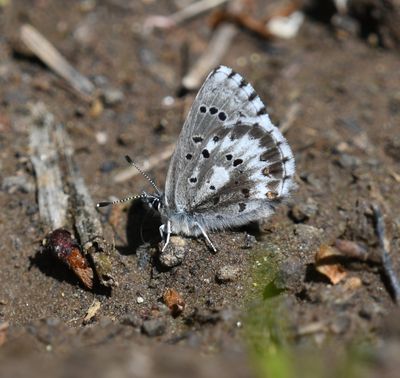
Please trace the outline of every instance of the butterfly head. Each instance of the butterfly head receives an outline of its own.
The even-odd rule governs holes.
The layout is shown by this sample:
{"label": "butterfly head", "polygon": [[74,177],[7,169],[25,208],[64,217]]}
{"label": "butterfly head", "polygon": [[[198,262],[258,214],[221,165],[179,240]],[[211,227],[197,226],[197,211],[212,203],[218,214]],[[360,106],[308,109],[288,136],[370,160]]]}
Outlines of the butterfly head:
{"label": "butterfly head", "polygon": [[151,208],[149,209],[151,209],[161,213],[164,206],[165,196],[163,192],[161,192],[154,194],[150,195],[145,192],[141,195],[142,200]]}

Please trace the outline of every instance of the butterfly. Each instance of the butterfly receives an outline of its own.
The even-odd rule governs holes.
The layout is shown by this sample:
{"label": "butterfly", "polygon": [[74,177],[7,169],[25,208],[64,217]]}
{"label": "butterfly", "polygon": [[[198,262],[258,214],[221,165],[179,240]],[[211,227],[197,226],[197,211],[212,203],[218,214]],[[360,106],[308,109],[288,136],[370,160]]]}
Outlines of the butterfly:
{"label": "butterfly", "polygon": [[[216,250],[208,235],[209,231],[217,231],[239,226],[268,217],[274,213],[276,206],[289,196],[294,187],[295,160],[292,151],[282,133],[271,122],[264,105],[252,86],[238,73],[226,66],[219,66],[209,74],[197,95],[181,130],[169,167],[164,191],[159,190],[153,181],[137,167],[149,180],[157,192],[153,195],[144,194],[116,201],[98,203],[99,207],[140,197],[152,208],[160,212],[162,223],[159,231],[164,239],[163,251],[169,243],[171,233],[195,237],[202,235],[215,252]],[[130,158],[126,157],[131,164],[136,165]]]}

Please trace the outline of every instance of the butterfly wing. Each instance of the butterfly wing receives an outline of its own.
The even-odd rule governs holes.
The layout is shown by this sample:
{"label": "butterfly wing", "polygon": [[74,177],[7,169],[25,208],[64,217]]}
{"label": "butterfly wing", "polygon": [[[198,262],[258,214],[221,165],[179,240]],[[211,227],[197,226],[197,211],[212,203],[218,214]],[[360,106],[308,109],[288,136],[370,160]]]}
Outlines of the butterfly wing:
{"label": "butterfly wing", "polygon": [[229,68],[221,66],[209,75],[199,92],[193,104],[178,140],[176,148],[170,165],[166,183],[165,202],[167,207],[173,211],[197,214],[203,226],[209,229],[217,229],[242,224],[271,214],[275,204],[288,195],[293,185],[294,163],[293,154],[285,139],[280,132],[270,121],[264,105],[252,87],[238,74]]}

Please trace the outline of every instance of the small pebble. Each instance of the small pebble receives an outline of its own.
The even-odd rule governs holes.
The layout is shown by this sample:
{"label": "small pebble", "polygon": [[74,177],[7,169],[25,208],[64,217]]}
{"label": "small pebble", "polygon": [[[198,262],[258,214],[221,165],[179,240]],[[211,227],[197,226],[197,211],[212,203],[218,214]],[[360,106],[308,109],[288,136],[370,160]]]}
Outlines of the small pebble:
{"label": "small pebble", "polygon": [[250,234],[246,233],[244,237],[244,242],[242,246],[242,249],[251,249],[257,241],[255,236]]}
{"label": "small pebble", "polygon": [[227,282],[234,281],[237,277],[240,271],[239,267],[230,265],[227,265],[220,268],[216,275],[216,280],[221,283],[225,283]]}
{"label": "small pebble", "polygon": [[142,328],[141,328],[143,333],[150,337],[160,336],[164,334],[166,330],[166,326],[165,322],[161,319],[151,319],[143,322]]}
{"label": "small pebble", "polygon": [[117,143],[122,146],[132,146],[137,140],[136,134],[129,132],[123,132],[117,136]]}
{"label": "small pebble", "polygon": [[124,316],[121,321],[122,324],[125,325],[131,326],[135,328],[139,328],[142,324],[142,320],[137,316],[133,314],[128,314]]}
{"label": "small pebble", "polygon": [[32,192],[35,188],[33,183],[29,181],[27,176],[25,175],[18,175],[14,176],[9,176],[4,178],[1,187],[2,190],[8,192],[6,193],[12,194],[18,191],[19,192],[24,193],[28,193]]}
{"label": "small pebble", "polygon": [[333,333],[338,334],[342,334],[346,332],[349,329],[351,322],[349,318],[345,316],[340,316],[334,320],[330,327]]}
{"label": "small pebble", "polygon": [[313,199],[309,198],[308,198],[306,202],[301,202],[297,204],[294,205],[291,210],[290,213],[291,218],[296,222],[302,222],[312,218],[317,214],[318,209],[318,205]]}
{"label": "small pebble", "polygon": [[36,204],[30,203],[32,204],[28,204],[26,208],[26,212],[25,210],[26,215],[30,216],[36,214],[38,211],[38,205]]}
{"label": "small pebble", "polygon": [[104,173],[108,173],[115,169],[118,165],[115,161],[109,160],[101,164],[100,169],[101,172]]}
{"label": "small pebble", "polygon": [[117,89],[107,89],[103,91],[102,95],[105,105],[112,106],[116,105],[124,100],[124,96],[123,92]]}
{"label": "small pebble", "polygon": [[166,249],[159,257],[160,262],[163,266],[171,268],[181,264],[183,260],[186,253],[186,249],[187,241],[181,237],[177,236],[171,236],[169,244]]}
{"label": "small pebble", "polygon": [[137,263],[138,268],[143,270],[150,266],[151,260],[151,256],[152,258],[149,248],[150,248],[149,244],[146,243],[141,245],[136,249]]}
{"label": "small pebble", "polygon": [[171,96],[167,96],[165,97],[164,97],[162,101],[162,105],[168,107],[173,105],[175,101],[175,99]]}
{"label": "small pebble", "polygon": [[105,145],[108,141],[108,136],[106,132],[102,131],[95,133],[96,140],[99,145]]}
{"label": "small pebble", "polygon": [[144,298],[140,296],[138,296],[136,300],[136,301],[138,304],[142,304],[144,302]]}
{"label": "small pebble", "polygon": [[353,169],[361,165],[361,160],[358,158],[352,155],[346,153],[342,153],[336,160],[336,163],[341,167],[347,169]]}

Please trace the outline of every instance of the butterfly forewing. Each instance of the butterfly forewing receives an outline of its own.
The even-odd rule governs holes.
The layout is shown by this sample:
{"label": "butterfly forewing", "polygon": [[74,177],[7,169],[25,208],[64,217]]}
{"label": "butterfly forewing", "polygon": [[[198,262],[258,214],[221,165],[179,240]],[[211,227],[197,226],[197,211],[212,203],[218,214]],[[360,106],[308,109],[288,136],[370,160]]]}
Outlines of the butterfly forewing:
{"label": "butterfly forewing", "polygon": [[175,192],[174,179],[190,161],[195,154],[198,153],[206,136],[210,129],[216,129],[220,128],[222,124],[231,124],[242,116],[253,117],[258,116],[262,118],[266,123],[270,123],[265,107],[251,85],[244,80],[241,75],[233,71],[231,68],[220,66],[210,73],[199,91],[183,126],[177,144],[176,149],[170,164],[166,185],[166,202],[171,205],[175,203]]}
{"label": "butterfly forewing", "polygon": [[271,214],[275,203],[287,196],[293,186],[294,162],[292,152],[285,139],[276,127],[272,125],[266,112],[264,105],[251,86],[238,74],[226,67],[219,67],[210,74],[198,94],[183,127],[168,173],[166,187],[166,204],[170,209],[190,213],[203,214],[211,229],[242,224]]}

